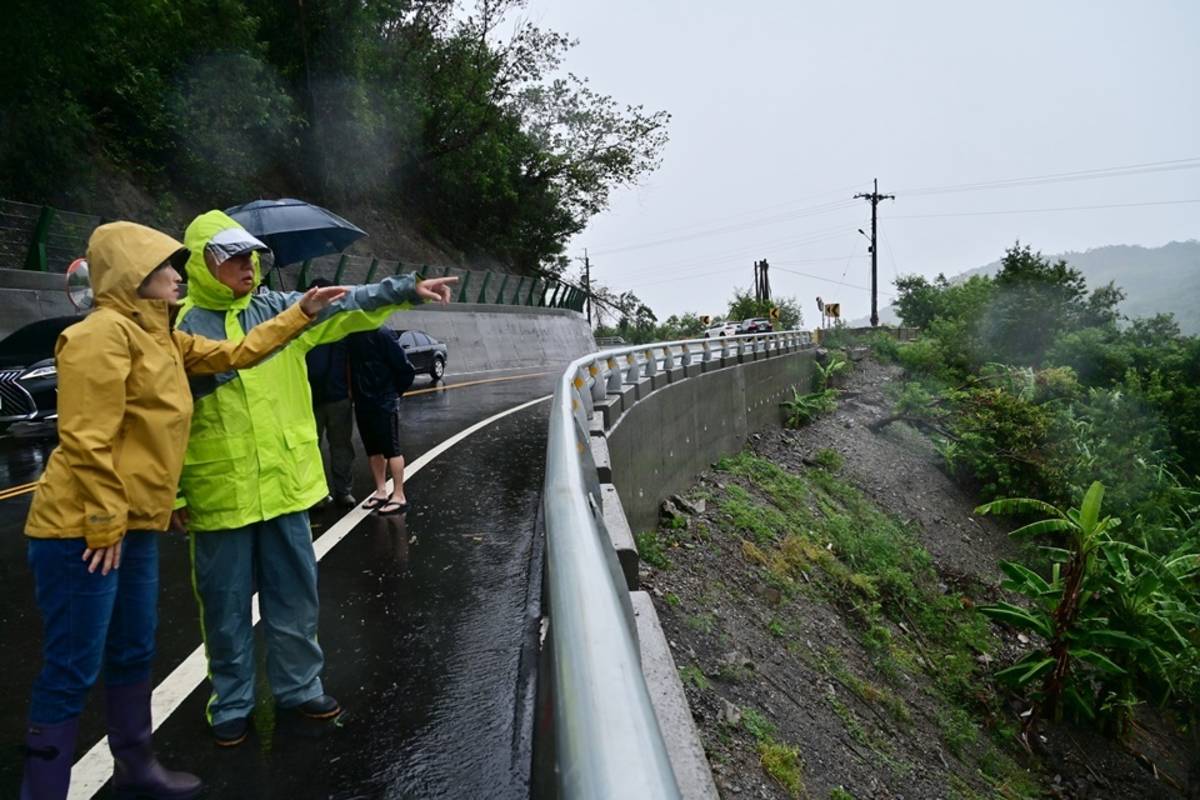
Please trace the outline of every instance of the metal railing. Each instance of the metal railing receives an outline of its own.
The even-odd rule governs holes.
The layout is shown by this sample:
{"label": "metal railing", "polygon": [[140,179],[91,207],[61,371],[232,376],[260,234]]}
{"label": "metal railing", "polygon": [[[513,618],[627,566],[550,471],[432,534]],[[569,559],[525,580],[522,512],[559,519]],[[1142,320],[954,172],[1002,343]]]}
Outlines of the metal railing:
{"label": "metal railing", "polygon": [[[456,302],[568,309],[583,312],[587,294],[580,288],[554,278],[412,263],[346,254],[339,254],[304,261],[298,269],[264,269],[264,282],[273,289],[304,289],[313,278],[322,277],[337,283],[369,283],[387,276],[416,271],[421,277],[459,276],[460,281],[454,291]],[[73,259],[83,256],[90,233],[105,220],[98,216],[82,214],[0,198],[0,268],[25,269],[44,272],[64,272]]]}
{"label": "metal railing", "polygon": [[626,385],[663,372],[676,377],[681,366],[705,369],[751,358],[767,358],[792,352],[811,344],[808,332],[789,331],[633,346],[586,355],[569,365],[558,381],[550,413],[543,500],[547,547],[546,557],[549,612],[548,662],[553,686],[554,743],[559,797],[570,798],[675,798],[681,796],[641,668],[636,626],[626,584],[604,524],[599,484],[590,446],[591,422],[597,402]]}

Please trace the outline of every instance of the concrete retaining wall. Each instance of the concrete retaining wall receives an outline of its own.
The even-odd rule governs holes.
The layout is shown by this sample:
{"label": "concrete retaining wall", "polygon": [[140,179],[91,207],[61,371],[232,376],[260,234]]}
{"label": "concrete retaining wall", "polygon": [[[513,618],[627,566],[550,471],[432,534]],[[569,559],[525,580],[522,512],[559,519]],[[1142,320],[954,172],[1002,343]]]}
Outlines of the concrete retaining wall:
{"label": "concrete retaining wall", "polygon": [[808,349],[709,371],[662,387],[632,405],[606,433],[612,480],[616,487],[633,532],[655,528],[661,500],[690,486],[698,474],[720,458],[740,451],[750,433],[783,421],[779,403],[791,396],[793,386],[809,392],[815,365],[815,351]]}
{"label": "concrete retaining wall", "polygon": [[394,314],[387,323],[395,329],[421,329],[449,346],[447,373],[457,373],[538,367],[570,361],[596,349],[587,320],[580,313],[565,309],[495,306],[484,304],[464,304],[452,303],[446,306],[429,305]]}
{"label": "concrete retaining wall", "polygon": [[[580,313],[564,309],[453,303],[447,306],[425,305],[392,316],[387,324],[397,329],[420,328],[449,346],[448,373],[457,373],[538,367],[570,361],[595,349],[595,343],[585,318]],[[49,317],[76,314],[65,293],[64,274],[0,269],[0,338],[31,322]]]}

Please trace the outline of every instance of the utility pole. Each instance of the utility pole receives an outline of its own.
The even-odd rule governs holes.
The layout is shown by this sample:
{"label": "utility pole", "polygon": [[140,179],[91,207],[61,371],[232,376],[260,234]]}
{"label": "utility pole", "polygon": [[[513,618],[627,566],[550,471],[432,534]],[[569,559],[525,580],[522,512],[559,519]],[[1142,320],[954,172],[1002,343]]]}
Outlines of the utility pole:
{"label": "utility pole", "polygon": [[585,267],[585,287],[587,310],[587,317],[590,329],[592,322],[592,298],[590,280],[590,262],[587,248],[585,248],[585,255],[584,259]]}
{"label": "utility pole", "polygon": [[760,261],[755,261],[754,266],[755,296],[756,301],[761,302],[770,302],[769,265],[765,258]]}
{"label": "utility pole", "polygon": [[860,198],[867,199],[871,204],[871,234],[870,238],[871,270],[871,325],[877,328],[879,321],[877,301],[877,206],[880,201],[886,199],[895,199],[895,195],[880,195],[878,191],[878,182],[877,177],[874,181],[874,191],[869,194],[862,193],[854,195],[855,199]]}

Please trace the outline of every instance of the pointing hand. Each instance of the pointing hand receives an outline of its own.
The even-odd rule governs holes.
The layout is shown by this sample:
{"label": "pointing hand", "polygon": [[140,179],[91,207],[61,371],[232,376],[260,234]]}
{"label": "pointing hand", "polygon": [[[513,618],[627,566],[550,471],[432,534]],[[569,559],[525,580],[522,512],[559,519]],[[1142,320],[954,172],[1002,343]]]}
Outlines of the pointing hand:
{"label": "pointing hand", "polygon": [[439,302],[443,304],[449,303],[451,299],[450,287],[460,279],[456,276],[434,278],[418,281],[416,288],[416,292],[423,300]]}

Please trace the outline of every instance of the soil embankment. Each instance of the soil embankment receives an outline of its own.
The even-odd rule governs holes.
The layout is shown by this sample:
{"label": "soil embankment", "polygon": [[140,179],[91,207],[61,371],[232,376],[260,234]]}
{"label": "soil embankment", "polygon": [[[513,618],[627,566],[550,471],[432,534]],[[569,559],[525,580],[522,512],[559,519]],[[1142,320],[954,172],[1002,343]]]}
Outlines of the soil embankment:
{"label": "soil embankment", "polygon": [[999,524],[973,515],[976,500],[939,470],[935,451],[920,434],[900,424],[873,434],[866,425],[888,413],[887,386],[899,380],[899,371],[866,359],[847,378],[837,411],[798,431],[775,431],[754,436],[745,452],[719,462],[698,481],[656,531],[639,534],[643,583],[654,599],[723,797],[900,798],[1177,798],[1182,795],[1141,766],[1128,749],[1095,733],[1062,727],[1044,731],[1040,757],[1029,756],[1017,742],[1020,702],[995,688],[989,678],[996,666],[1016,659],[1028,641],[987,621],[975,607],[1000,598],[998,561],[1017,555]]}

